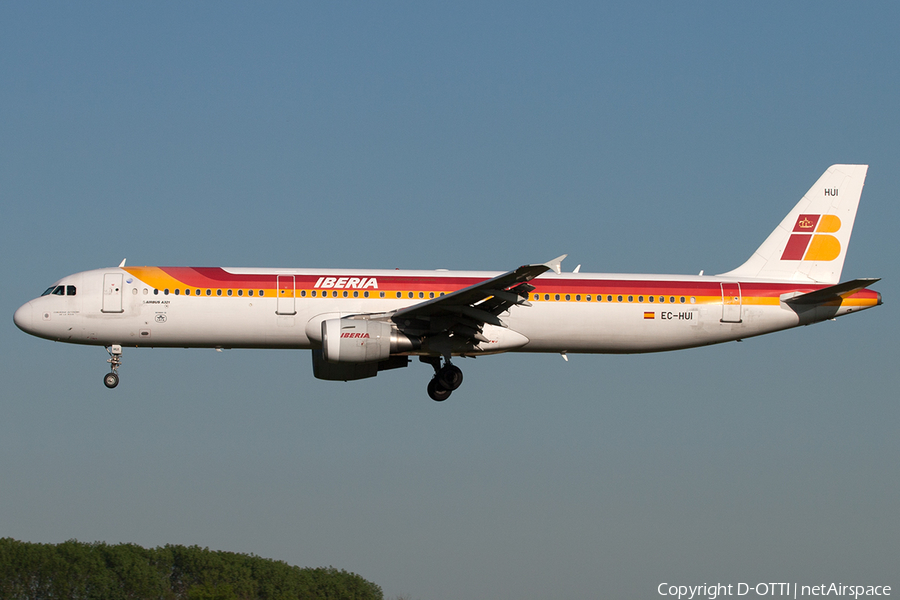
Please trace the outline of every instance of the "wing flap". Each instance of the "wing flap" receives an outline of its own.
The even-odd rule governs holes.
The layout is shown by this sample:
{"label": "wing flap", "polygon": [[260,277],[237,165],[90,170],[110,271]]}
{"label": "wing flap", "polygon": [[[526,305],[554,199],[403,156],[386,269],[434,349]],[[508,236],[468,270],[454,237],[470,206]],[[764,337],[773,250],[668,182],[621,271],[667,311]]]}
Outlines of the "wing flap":
{"label": "wing flap", "polygon": [[551,270],[560,272],[563,255],[546,263],[525,265],[511,271],[454,292],[388,313],[384,317],[393,321],[401,330],[414,329],[416,334],[428,337],[442,335],[466,342],[473,349],[477,349],[478,344],[491,342],[484,334],[484,327],[488,325],[501,328],[508,327],[498,316],[515,306],[531,307],[527,299],[528,293],[536,289],[527,282]]}
{"label": "wing flap", "polygon": [[[558,266],[561,257],[549,263],[526,265],[493,278],[430,300],[407,307],[394,312],[390,315],[393,320],[410,316],[416,318],[426,315],[437,314],[447,311],[450,307],[471,306],[489,299],[500,299],[499,305],[506,305],[504,309],[495,312],[496,307],[487,311],[494,314],[498,314],[513,304],[520,304],[526,301],[523,294],[531,290],[525,290],[521,285]],[[511,303],[510,298],[514,293],[520,298]],[[501,294],[491,293],[492,292],[506,292],[501,299]],[[488,307],[478,306],[483,311]]]}

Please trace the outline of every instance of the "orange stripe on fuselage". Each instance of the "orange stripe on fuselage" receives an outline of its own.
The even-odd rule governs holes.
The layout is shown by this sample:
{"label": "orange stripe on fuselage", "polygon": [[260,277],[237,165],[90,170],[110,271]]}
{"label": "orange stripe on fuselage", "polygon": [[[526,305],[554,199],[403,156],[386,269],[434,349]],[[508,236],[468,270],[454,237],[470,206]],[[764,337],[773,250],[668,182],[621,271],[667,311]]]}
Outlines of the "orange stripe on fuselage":
{"label": "orange stripe on fuselage", "polygon": [[[652,296],[656,304],[663,295],[666,304],[672,304],[671,299],[675,299],[675,304],[690,303],[692,297],[695,304],[722,304],[720,281],[674,281],[611,279],[585,279],[539,278],[529,282],[535,289],[528,297],[544,303],[546,294],[552,302],[558,293],[562,302],[568,293],[572,302],[586,302],[587,294],[595,302],[607,303],[610,295],[614,304],[621,295],[625,304],[629,295],[633,297],[632,303],[640,304],[639,297],[647,304]],[[144,267],[125,267],[124,270],[149,286],[160,290],[182,288],[209,290],[243,289],[265,290],[267,295],[275,296],[277,274],[230,273],[219,267]],[[415,296],[412,300],[419,300],[418,293],[446,294],[482,282],[485,278],[473,277],[424,277],[399,275],[365,274],[358,278],[377,277],[378,288],[369,288],[370,299],[380,298],[379,292],[386,292],[386,299],[396,299],[396,292],[403,292],[403,299],[409,300],[408,293],[413,292]],[[741,282],[742,305],[774,306],[779,304],[781,295],[790,292],[808,293],[829,286],[812,284]],[[868,307],[878,305],[878,293],[870,290],[862,290],[845,298],[843,304],[850,306]],[[321,275],[294,275],[296,296],[305,291],[310,294]],[[333,287],[328,292],[360,291],[352,287]]]}

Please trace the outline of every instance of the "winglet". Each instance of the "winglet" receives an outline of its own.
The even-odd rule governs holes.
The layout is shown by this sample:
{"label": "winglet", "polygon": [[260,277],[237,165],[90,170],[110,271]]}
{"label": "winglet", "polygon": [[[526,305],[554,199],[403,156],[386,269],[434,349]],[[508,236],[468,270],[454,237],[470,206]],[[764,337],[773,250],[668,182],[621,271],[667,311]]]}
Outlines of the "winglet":
{"label": "winglet", "polygon": [[563,260],[567,257],[567,253],[543,264],[558,274],[561,274],[561,264]]}

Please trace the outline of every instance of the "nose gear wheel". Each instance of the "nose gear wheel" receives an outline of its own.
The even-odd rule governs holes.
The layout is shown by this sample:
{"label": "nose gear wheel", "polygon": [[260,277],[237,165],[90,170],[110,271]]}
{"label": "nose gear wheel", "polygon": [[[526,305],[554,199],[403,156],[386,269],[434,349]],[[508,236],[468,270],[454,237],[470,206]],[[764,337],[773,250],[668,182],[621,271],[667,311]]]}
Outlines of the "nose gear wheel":
{"label": "nose gear wheel", "polygon": [[118,385],[119,381],[118,370],[122,363],[122,349],[120,345],[113,345],[106,348],[110,356],[110,357],[107,361],[110,365],[111,372],[104,376],[104,384],[107,388],[112,389]]}

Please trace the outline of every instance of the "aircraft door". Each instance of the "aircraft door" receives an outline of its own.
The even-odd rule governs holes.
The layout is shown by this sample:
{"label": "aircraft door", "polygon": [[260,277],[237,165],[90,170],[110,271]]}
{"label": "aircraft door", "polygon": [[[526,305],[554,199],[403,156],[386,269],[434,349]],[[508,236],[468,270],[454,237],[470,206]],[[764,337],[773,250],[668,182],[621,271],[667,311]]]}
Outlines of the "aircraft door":
{"label": "aircraft door", "polygon": [[721,287],[723,311],[721,321],[725,323],[741,323],[742,302],[740,283],[720,283]]}
{"label": "aircraft door", "polygon": [[277,305],[276,314],[281,315],[292,315],[296,314],[295,301],[295,277],[286,275],[277,275]]}
{"label": "aircraft door", "polygon": [[106,313],[123,313],[123,274],[119,273],[108,273],[104,274],[103,283],[102,305],[101,312]]}

